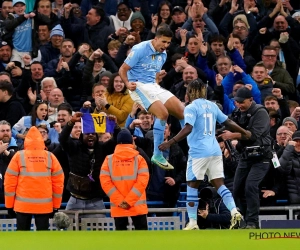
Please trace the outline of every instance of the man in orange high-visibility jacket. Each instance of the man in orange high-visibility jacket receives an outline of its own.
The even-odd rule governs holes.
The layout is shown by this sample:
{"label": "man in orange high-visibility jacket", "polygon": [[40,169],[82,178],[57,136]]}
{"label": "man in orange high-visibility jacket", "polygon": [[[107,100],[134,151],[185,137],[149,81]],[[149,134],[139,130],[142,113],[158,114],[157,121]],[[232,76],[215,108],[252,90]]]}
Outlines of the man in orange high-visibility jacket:
{"label": "man in orange high-visibility jacket", "polygon": [[37,230],[48,230],[49,224],[49,218],[53,211],[60,208],[63,189],[64,175],[60,164],[54,155],[50,152],[44,150],[45,147],[42,135],[36,127],[31,127],[25,138],[24,146],[24,150],[19,151],[15,154],[7,168],[4,181],[5,201],[5,208],[12,209],[16,212],[17,224],[17,230],[30,230],[32,215],[34,215]]}
{"label": "man in orange high-visibility jacket", "polygon": [[147,216],[148,210],[146,202],[146,194],[145,190],[149,180],[149,173],[147,164],[144,158],[140,156],[138,151],[134,149],[133,140],[131,134],[127,129],[123,129],[117,136],[117,145],[115,149],[114,154],[107,156],[102,166],[100,174],[100,182],[103,189],[110,199],[111,205],[111,216],[114,217],[116,230],[127,230],[128,220],[128,216],[130,216],[132,220],[136,230],[148,230],[147,221]]}

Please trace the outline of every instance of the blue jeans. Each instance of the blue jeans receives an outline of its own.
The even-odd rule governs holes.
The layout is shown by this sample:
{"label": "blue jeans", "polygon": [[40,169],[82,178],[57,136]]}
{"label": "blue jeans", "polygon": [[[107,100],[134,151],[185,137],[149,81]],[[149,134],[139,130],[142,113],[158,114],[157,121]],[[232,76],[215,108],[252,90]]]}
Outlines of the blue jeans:
{"label": "blue jeans", "polygon": [[[74,210],[72,211],[81,210],[100,210],[105,209],[105,206],[103,200],[99,198],[95,198],[90,200],[85,200],[74,198],[72,195],[67,203],[66,210]],[[85,215],[80,215],[80,218],[105,218],[105,214],[83,214]]]}

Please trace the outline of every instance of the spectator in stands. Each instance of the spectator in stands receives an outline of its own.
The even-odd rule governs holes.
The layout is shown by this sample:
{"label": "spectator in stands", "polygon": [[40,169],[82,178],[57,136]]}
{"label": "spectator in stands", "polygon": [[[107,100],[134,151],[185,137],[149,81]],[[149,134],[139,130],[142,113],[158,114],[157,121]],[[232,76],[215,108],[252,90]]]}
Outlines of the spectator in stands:
{"label": "spectator in stands", "polygon": [[12,50],[11,45],[10,45],[6,42],[5,41],[1,41],[0,44],[0,72],[5,70],[6,66],[10,61],[12,54]]}
{"label": "spectator in stands", "polygon": [[[32,107],[36,100],[39,100],[40,89],[40,85],[42,78],[43,80],[44,74],[43,67],[40,62],[34,62],[30,64],[31,58],[31,57],[27,55],[28,56],[24,56],[23,60],[25,65],[22,75],[22,79],[19,85],[16,90],[17,93],[19,97],[23,98],[24,108],[26,113],[29,113]],[[36,94],[34,96],[30,95],[32,96],[27,95],[30,93]]]}
{"label": "spectator in stands", "polygon": [[10,163],[6,171],[4,184],[5,190],[5,207],[11,211],[14,210],[17,214],[17,230],[30,230],[32,215],[34,215],[37,230],[48,230],[49,226],[49,218],[52,212],[60,208],[63,189],[63,185],[64,175],[60,164],[53,154],[44,150],[45,145],[42,136],[36,127],[32,127],[28,132],[28,134],[25,140],[25,149],[16,153]]}
{"label": "spectator in stands", "polygon": [[35,104],[32,109],[31,114],[30,116],[24,116],[13,126],[12,131],[13,136],[17,141],[19,145],[22,145],[28,131],[32,126],[35,126],[41,124],[47,124],[48,129],[50,127],[48,122],[47,121],[48,107],[46,102],[42,101],[40,101]]}
{"label": "spectator in stands", "polygon": [[12,1],[10,0],[5,0],[2,2],[0,16],[0,20],[4,20],[3,21],[8,17],[8,14],[13,12],[13,8]]}
{"label": "spectator in stands", "polygon": [[282,125],[287,127],[291,132],[292,130],[292,133],[295,133],[298,129],[298,124],[296,119],[292,117],[287,117],[283,120]]}
{"label": "spectator in stands", "polygon": [[50,30],[49,25],[41,24],[38,27],[38,39],[40,46],[42,45],[46,45],[50,40],[50,36],[51,28]]}
{"label": "spectator in stands", "polygon": [[[24,66],[22,59],[24,55],[29,54],[33,51],[33,38],[32,40],[33,35],[32,32],[34,29],[32,17],[33,18],[35,17],[35,13],[32,12],[28,14],[25,14],[26,5],[25,0],[13,1],[13,7],[14,13],[11,19],[9,18],[5,20],[5,26],[8,32],[12,32],[12,43],[14,48],[12,52],[12,61],[18,61]],[[43,16],[37,16],[36,21],[40,18],[44,21]]]}
{"label": "spectator in stands", "polygon": [[50,27],[53,27],[60,23],[60,21],[57,15],[52,12],[51,0],[38,0],[36,1],[37,5],[37,12],[44,15],[50,19]]}
{"label": "spectator in stands", "polygon": [[81,122],[75,122],[75,123],[72,130],[70,134],[71,137],[75,139],[79,139],[79,138],[81,134],[82,128]]}
{"label": "spectator in stands", "polygon": [[39,124],[37,127],[42,136],[43,139],[45,144],[45,149],[48,151],[53,152],[57,146],[60,144],[52,142],[48,137],[49,131],[49,129],[48,129],[46,124]]}
{"label": "spectator in stands", "polygon": [[168,1],[163,1],[159,4],[157,12],[158,20],[158,27],[161,23],[165,23],[169,25],[171,25],[170,24],[172,20],[171,12],[172,10],[172,6],[170,2]]}
{"label": "spectator in stands", "polygon": [[[132,107],[132,110],[127,119],[125,127],[129,129],[134,136],[145,137],[146,134],[150,129],[151,131],[154,121],[153,115],[141,107],[138,103],[134,103]],[[136,111],[140,110],[138,113]]]}
{"label": "spectator in stands", "polygon": [[278,128],[276,134],[276,143],[274,143],[274,148],[276,152],[278,157],[280,158],[283,152],[283,151],[288,144],[292,139],[292,136],[294,132],[289,129],[288,127],[283,125]]}
{"label": "spectator in stands", "polygon": [[119,75],[119,72],[112,75],[109,83],[106,96],[100,97],[95,100],[96,104],[96,110],[102,111],[108,114],[116,116],[118,125],[121,127],[125,126],[126,119],[132,108],[133,102],[123,81]]}
{"label": "spectator in stands", "polygon": [[0,204],[4,204],[4,178],[7,167],[11,160],[14,155],[18,149],[18,147],[14,138],[12,137],[11,126],[8,122],[4,120],[0,120]]}
{"label": "spectator in stands", "polygon": [[100,97],[105,97],[106,92],[107,88],[102,84],[100,82],[93,84],[92,93],[92,97],[93,99],[89,101],[87,101],[83,103],[83,107],[81,108],[81,112],[86,113],[86,112],[93,113],[98,113],[100,112],[100,108],[96,106],[96,101],[94,101]]}
{"label": "spectator in stands", "polygon": [[[109,196],[111,204],[111,216],[114,218],[116,230],[127,230],[128,220],[128,216],[130,216],[132,220],[136,230],[148,230],[147,216],[148,210],[146,202],[146,189],[149,179],[149,172],[147,163],[135,148],[131,134],[126,128],[118,134],[117,141],[117,145],[115,149],[114,154],[107,156],[101,168],[100,176],[99,176],[101,185],[105,193]],[[124,175],[129,176],[126,178],[121,178],[119,181],[119,177]],[[126,161],[126,167],[122,162]]]}
{"label": "spectator in stands", "polygon": [[146,25],[145,20],[142,14],[138,11],[137,11],[135,12],[134,12],[130,20],[131,29],[128,31],[132,34],[130,35],[134,35],[136,39],[135,43],[140,43],[138,42],[143,41],[147,40],[147,36],[149,31],[145,27]]}
{"label": "spectator in stands", "polygon": [[60,104],[64,103],[64,97],[62,92],[59,88],[55,88],[50,92],[48,100],[48,122],[50,123],[57,120],[58,109],[57,109]]}
{"label": "spectator in stands", "polygon": [[171,14],[172,18],[172,21],[170,25],[170,29],[173,31],[174,35],[175,33],[177,30],[177,29],[182,27],[187,18],[187,16],[184,11],[184,9],[180,6],[175,6],[172,10]]}
{"label": "spectator in stands", "polygon": [[289,199],[290,204],[300,204],[299,185],[300,172],[299,171],[300,167],[299,163],[300,143],[300,131],[298,131],[294,133],[292,137],[292,141],[289,141],[287,146],[285,148],[281,157],[279,158],[280,166],[278,169],[285,177],[286,183],[287,183],[287,187]]}
{"label": "spectator in stands", "polygon": [[[75,123],[81,121],[81,113],[78,112],[74,114],[72,118],[63,129],[60,136],[59,141],[64,151],[68,154],[68,158],[70,170],[70,173],[67,185],[67,189],[71,192],[71,197],[67,205],[66,210],[79,210],[83,209],[92,210],[97,210],[105,208],[103,200],[105,194],[101,187],[99,178],[101,166],[106,156],[113,153],[116,144],[114,140],[110,140],[106,143],[98,142],[98,137],[96,133],[82,134],[78,140],[69,137]],[[99,217],[105,217],[104,214],[91,214],[83,216],[92,218]],[[117,138],[117,134],[120,129],[115,129],[114,139]],[[81,185],[77,185],[80,181]]]}
{"label": "spectator in stands", "polygon": [[226,207],[222,198],[218,194],[215,188],[211,187],[206,187],[202,189],[201,188],[199,196],[201,198],[199,199],[198,214],[197,223],[200,229],[228,229],[230,225],[230,221],[231,217],[230,212]]}
{"label": "spectator in stands", "polygon": [[47,101],[49,100],[49,98],[51,91],[55,88],[57,88],[57,85],[54,78],[52,77],[45,77],[41,82],[41,88],[40,95],[42,100]]}
{"label": "spectator in stands", "polygon": [[[186,90],[189,83],[198,78],[198,74],[196,68],[187,64],[187,66],[183,69],[182,76],[182,81],[181,81],[175,85],[172,86],[170,90],[180,101],[184,103],[186,102],[185,98],[186,94]],[[182,65],[182,63],[179,64]]]}
{"label": "spectator in stands", "polygon": [[[69,18],[70,13],[73,5],[69,3],[64,6],[64,18],[62,18],[63,25],[63,29],[70,31],[73,35],[76,46],[81,43],[86,42],[90,44],[93,50],[100,48],[102,51],[106,51],[106,40],[108,36],[114,32],[114,31],[107,23],[105,19],[105,12],[101,7],[97,6],[93,6],[88,12],[87,17],[86,24],[80,25],[82,24],[71,24]],[[91,29],[94,32],[90,32]]]}
{"label": "spectator in stands", "polygon": [[64,7],[63,2],[63,0],[54,0],[56,1],[52,2],[51,7],[53,13],[58,16],[59,19],[63,14]]}
{"label": "spectator in stands", "polygon": [[1,120],[5,120],[11,125],[9,126],[14,126],[22,117],[26,115],[23,107],[20,101],[13,94],[13,88],[12,83],[6,80],[2,80],[4,81],[0,81],[0,101],[1,105],[0,112],[0,122]]}
{"label": "spectator in stands", "polygon": [[288,100],[287,102],[290,110],[290,114],[292,114],[294,110],[298,107],[299,107],[299,103],[295,101],[292,100]]}
{"label": "spectator in stands", "polygon": [[102,50],[98,49],[92,53],[87,61],[83,71],[83,82],[85,83],[85,87],[87,92],[87,95],[90,96],[91,94],[91,90],[94,84],[99,82],[101,76],[104,77],[103,73],[107,72],[106,68],[103,68],[104,64],[108,66],[109,72],[113,72],[114,73],[118,71],[118,69],[111,58],[107,55],[106,55]]}
{"label": "spectator in stands", "polygon": [[41,58],[40,60],[42,64],[46,64],[52,60],[55,59],[59,58],[59,56],[61,53],[62,44],[64,39],[64,32],[61,27],[61,25],[57,25],[51,30],[50,37],[50,42],[49,42],[43,46],[40,47]]}
{"label": "spectator in stands", "polygon": [[117,7],[117,11],[116,15],[110,15],[110,23],[111,29],[115,30],[115,31],[122,27],[124,27],[128,30],[132,29],[131,28],[131,18],[133,14],[133,12],[130,8],[128,4],[124,2],[120,2]]}
{"label": "spectator in stands", "polygon": [[268,74],[268,70],[267,69],[263,63],[257,63],[253,68],[251,75],[254,81],[256,82],[261,93],[261,103],[263,103],[266,97],[272,95],[273,85],[273,84]]}
{"label": "spectator in stands", "polygon": [[110,71],[106,71],[102,73],[101,73],[99,77],[99,82],[104,86],[107,88],[109,84],[110,78],[112,77],[112,73]]}
{"label": "spectator in stands", "polygon": [[284,96],[289,96],[293,94],[295,90],[293,80],[289,73],[284,69],[276,65],[276,60],[277,56],[275,48],[270,46],[265,46],[262,52],[262,61],[264,65],[267,69],[273,84],[274,89],[275,88],[280,88]]}

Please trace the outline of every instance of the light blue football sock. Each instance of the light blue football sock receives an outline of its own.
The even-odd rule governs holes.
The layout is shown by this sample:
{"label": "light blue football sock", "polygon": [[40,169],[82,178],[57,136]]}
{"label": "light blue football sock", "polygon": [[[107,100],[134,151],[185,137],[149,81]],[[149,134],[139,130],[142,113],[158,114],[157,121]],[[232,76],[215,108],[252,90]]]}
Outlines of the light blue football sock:
{"label": "light blue football sock", "polygon": [[[197,210],[199,201],[198,196],[198,189],[194,188],[191,187],[187,185],[187,211],[189,219],[193,219],[197,221]],[[194,204],[194,206],[193,207],[189,205],[189,202],[193,202]]]}
{"label": "light blue football sock", "polygon": [[167,122],[156,118],[155,122],[154,123],[153,129],[154,143],[154,155],[161,155],[162,157],[162,153],[158,148],[158,147],[164,140],[164,132],[166,123]]}
{"label": "light blue football sock", "polygon": [[233,211],[231,210],[236,209],[236,205],[233,198],[232,194],[225,185],[222,185],[217,191],[218,193],[222,198],[225,205],[229,211]]}

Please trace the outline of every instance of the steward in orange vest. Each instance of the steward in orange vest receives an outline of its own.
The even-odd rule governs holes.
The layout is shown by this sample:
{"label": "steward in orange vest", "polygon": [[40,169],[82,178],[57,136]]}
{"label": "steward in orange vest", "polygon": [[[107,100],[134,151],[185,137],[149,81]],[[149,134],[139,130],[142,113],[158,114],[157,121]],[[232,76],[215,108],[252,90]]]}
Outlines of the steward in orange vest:
{"label": "steward in orange vest", "polygon": [[100,174],[100,182],[103,189],[110,199],[111,205],[111,216],[114,217],[116,230],[127,230],[128,218],[129,215],[131,217],[136,230],[147,230],[147,216],[148,210],[146,202],[146,194],[145,190],[149,180],[149,173],[147,164],[144,158],[140,156],[138,151],[134,149],[132,136],[127,129],[123,129],[117,136],[117,142],[118,144],[115,149],[114,154],[107,156],[102,166]]}
{"label": "steward in orange vest", "polygon": [[60,164],[56,158],[51,152],[44,150],[45,146],[43,139],[39,131],[36,127],[31,127],[25,138],[24,146],[24,150],[18,151],[11,160],[6,171],[4,183],[5,199],[5,207],[12,210],[12,207],[17,214],[17,230],[30,230],[31,220],[32,216],[34,214],[37,230],[47,230],[49,226],[49,218],[54,209],[60,208],[63,189],[64,175]]}

